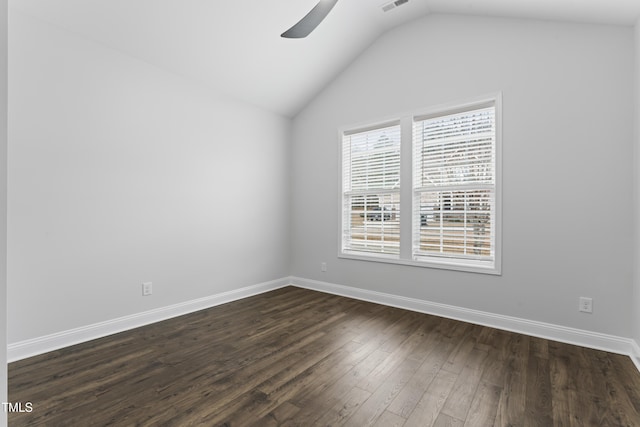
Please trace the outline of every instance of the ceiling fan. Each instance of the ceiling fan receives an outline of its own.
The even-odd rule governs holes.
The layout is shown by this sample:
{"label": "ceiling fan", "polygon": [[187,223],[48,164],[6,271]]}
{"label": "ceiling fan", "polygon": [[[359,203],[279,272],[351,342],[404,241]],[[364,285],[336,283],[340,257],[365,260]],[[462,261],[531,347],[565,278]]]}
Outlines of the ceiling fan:
{"label": "ceiling fan", "polygon": [[285,32],[281,34],[281,37],[286,38],[303,38],[309,35],[324,19],[339,0],[320,0],[318,4],[305,16],[297,23]]}
{"label": "ceiling fan", "polygon": [[[281,34],[281,37],[286,38],[303,38],[309,35],[325,18],[336,4],[338,0],[319,0],[318,4],[305,16],[297,23],[285,32]],[[407,3],[410,0],[392,0],[382,5],[382,11],[387,12],[397,7]]]}

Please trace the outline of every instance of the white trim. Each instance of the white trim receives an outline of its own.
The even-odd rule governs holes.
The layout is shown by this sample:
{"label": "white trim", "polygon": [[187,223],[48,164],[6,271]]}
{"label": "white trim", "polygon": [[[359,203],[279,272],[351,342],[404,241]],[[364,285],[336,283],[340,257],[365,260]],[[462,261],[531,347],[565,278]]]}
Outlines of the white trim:
{"label": "white trim", "polygon": [[194,312],[281,288],[289,285],[290,278],[282,278],[271,281],[176,304],[126,316],[44,336],[9,344],[7,348],[7,362],[12,362],[62,348],[110,335]]}
{"label": "white trim", "polygon": [[[463,101],[444,103],[409,112],[398,113],[367,122],[338,127],[338,155],[340,170],[338,182],[340,199],[339,204],[339,239],[338,258],[375,262],[379,262],[425,268],[432,268],[495,275],[502,275],[502,164],[502,113],[502,91],[469,98]],[[407,127],[412,126],[415,121],[430,117],[460,113],[490,106],[495,108],[495,168],[494,255],[492,260],[480,262],[458,258],[446,259],[435,257],[413,257],[413,221],[410,213],[407,221],[400,220],[400,241],[398,254],[377,254],[344,249],[344,230],[345,226],[344,209],[344,136],[382,128],[394,125],[401,125],[401,161],[400,172],[402,184],[400,190],[401,215],[406,216],[413,208],[406,210],[407,206],[412,206],[413,194],[413,129],[408,131]]]}
{"label": "white trim", "polygon": [[384,293],[319,281],[293,277],[290,284],[294,286],[371,302],[404,309],[462,321],[547,339],[630,356],[640,372],[640,347],[631,339],[536,321],[486,312]]}
{"label": "white trim", "polygon": [[634,340],[631,340],[631,346],[630,357],[633,362],[638,370],[639,372],[640,370],[640,347],[638,343]]}
{"label": "white trim", "polygon": [[415,260],[398,258],[398,255],[376,254],[363,255],[363,252],[352,253],[346,252],[342,252],[338,254],[338,258],[372,262],[377,262],[408,266],[426,268],[433,268],[460,271],[474,273],[478,273],[500,275],[501,271],[496,271],[495,265],[486,264],[481,261],[465,260],[465,264],[460,264],[459,259],[451,260],[443,257],[436,261],[437,257],[432,257],[428,260]]}
{"label": "white trim", "polygon": [[77,344],[216,306],[288,286],[294,286],[371,302],[418,312],[434,315],[505,330],[630,356],[636,367],[640,372],[640,347],[637,342],[631,339],[508,316],[501,315],[411,298],[357,288],[296,277],[290,277],[275,280],[181,303],[48,335],[15,343],[9,344],[7,350],[7,361],[12,362]]}
{"label": "white trim", "polygon": [[450,101],[434,105],[409,113],[413,120],[423,120],[443,115],[449,115],[466,112],[476,109],[494,106],[497,100],[502,98],[502,91],[497,91],[478,96],[467,98],[463,101]]}

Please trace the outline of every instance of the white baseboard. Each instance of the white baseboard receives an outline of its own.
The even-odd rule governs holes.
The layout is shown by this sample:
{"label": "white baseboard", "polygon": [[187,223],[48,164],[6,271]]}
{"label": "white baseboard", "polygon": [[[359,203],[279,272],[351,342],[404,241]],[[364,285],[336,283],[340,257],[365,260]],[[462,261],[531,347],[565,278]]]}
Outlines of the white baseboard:
{"label": "white baseboard", "polygon": [[637,341],[633,340],[631,342],[631,350],[630,357],[631,359],[634,363],[637,369],[640,371],[640,347]]}
{"label": "white baseboard", "polygon": [[33,356],[106,336],[204,309],[281,288],[289,285],[290,278],[283,278],[226,292],[144,312],[118,318],[40,337],[10,344],[7,348],[7,359],[9,363]]}
{"label": "white baseboard", "polygon": [[634,361],[640,372],[640,349],[633,340],[626,338],[535,321],[509,316],[501,315],[395,295],[335,284],[295,277],[291,277],[291,284],[294,286],[381,304],[409,310],[467,322],[523,334],[620,354],[629,355],[633,360],[634,344],[636,356]]}
{"label": "white baseboard", "polygon": [[11,362],[117,333],[219,305],[281,288],[289,285],[429,314],[548,339],[616,353],[629,355],[640,372],[640,345],[631,339],[502,315],[485,312],[411,298],[330,283],[294,277],[288,277],[177,304],[94,324],[15,343],[9,344],[7,350],[7,361]]}

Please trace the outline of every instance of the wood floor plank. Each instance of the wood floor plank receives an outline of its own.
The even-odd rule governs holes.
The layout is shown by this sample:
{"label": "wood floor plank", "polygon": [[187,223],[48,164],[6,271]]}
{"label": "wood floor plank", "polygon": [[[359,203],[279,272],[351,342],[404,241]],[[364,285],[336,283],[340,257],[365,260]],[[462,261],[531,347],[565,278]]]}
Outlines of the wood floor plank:
{"label": "wood floor plank", "polygon": [[295,399],[298,405],[304,408],[297,416],[302,425],[310,425],[323,415],[323,413],[343,401],[346,394],[355,387],[359,380],[369,374],[375,367],[379,363],[387,357],[388,353],[379,350],[371,351],[374,346],[370,345],[361,345],[365,352],[360,352],[360,357],[368,353],[368,355],[344,374],[331,383],[323,383],[320,387],[309,388],[305,393],[304,389],[300,394],[301,400]]}
{"label": "wood floor plank", "polygon": [[482,378],[482,381],[489,382],[502,387],[505,380],[505,367],[509,358],[507,351],[510,342],[515,335],[511,332],[501,331],[490,328],[485,328],[492,331],[489,342],[484,340],[480,343],[490,346]]}
{"label": "wood floor plank", "polygon": [[349,425],[358,426],[526,426],[533,425],[574,426],[640,426],[640,374],[628,357],[452,320],[299,288],[287,287],[9,364],[9,401],[33,403],[32,413],[8,413],[10,426],[186,426],[190,425],[271,426]]}
{"label": "wood floor plank", "polygon": [[329,407],[334,404],[333,400],[339,398],[350,389],[356,386],[360,379],[365,377],[381,362],[388,357],[388,353],[376,349],[376,346],[353,342],[352,345],[359,347],[358,349],[351,352],[351,356],[341,363],[327,369],[324,373],[318,380],[299,392],[294,401],[298,406],[308,408],[314,405],[320,404],[323,400],[332,401]]}
{"label": "wood floor plank", "polygon": [[504,425],[517,426],[522,426],[524,418],[526,398],[527,370],[526,370],[529,352],[529,337],[519,334],[514,334],[506,349],[508,356],[505,362],[505,377],[502,389],[500,411],[501,409],[500,420]]}
{"label": "wood floor plank", "polygon": [[548,360],[537,357],[536,355],[541,353],[536,349],[531,348],[527,369],[525,413],[524,427],[542,427],[552,425],[553,416],[551,400],[551,383]]}
{"label": "wood floor plank", "polygon": [[549,356],[548,347],[548,340],[536,337],[530,337],[530,351],[532,355],[540,359],[548,360]]}
{"label": "wood floor plank", "polygon": [[388,411],[384,411],[373,426],[374,427],[403,427],[406,421],[406,419],[400,416],[395,414]]}
{"label": "wood floor plank", "polygon": [[478,387],[470,406],[464,425],[466,427],[484,427],[494,425],[497,414],[502,389],[494,384],[482,382]]}
{"label": "wood floor plank", "polygon": [[445,369],[452,373],[459,374],[466,364],[467,359],[474,348],[476,344],[476,338],[472,331],[472,326],[470,325],[462,324],[466,327],[461,327],[458,335],[450,337],[453,341],[457,343],[456,347],[453,351],[443,367]]}
{"label": "wood floor plank", "polygon": [[[244,410],[241,417],[232,417],[238,425],[244,425],[250,422],[251,417],[260,416],[271,410],[282,402],[292,399],[311,384],[315,383],[318,372],[325,373],[332,367],[349,356],[351,341],[342,346],[324,354],[320,351],[313,357],[305,359],[304,364],[299,363],[294,366],[291,366],[275,375],[257,387],[260,392],[264,393],[265,399],[254,403],[248,412]],[[326,345],[327,349],[331,349],[331,345]]]}
{"label": "wood floor plank", "polygon": [[415,408],[425,391],[442,368],[453,348],[453,344],[449,342],[445,343],[437,340],[433,342],[433,350],[425,359],[414,375],[405,386],[398,394],[388,408],[389,411],[405,418],[408,418]]}
{"label": "wood floor plank", "polygon": [[551,403],[552,409],[552,418],[554,426],[565,427],[572,425],[570,418],[570,409],[569,404],[570,398],[569,391],[575,382],[572,378],[572,374],[569,369],[570,361],[565,355],[556,355],[550,358]]}
{"label": "wood floor plank", "polygon": [[[403,364],[407,364],[411,365],[414,360],[406,362],[406,360],[418,347],[424,336],[419,329],[400,343],[397,343],[394,350],[368,375],[359,382],[358,386],[368,391],[373,392],[386,380],[393,371]],[[387,346],[381,346],[380,350],[386,351]],[[421,363],[421,360],[416,361]]]}
{"label": "wood floor plank", "polygon": [[487,356],[486,352],[473,348],[467,359],[466,364],[458,377],[456,382],[441,412],[457,419],[465,420],[483,373],[484,367],[484,362]]}
{"label": "wood floor plank", "polygon": [[639,391],[630,386],[634,383],[629,382],[627,378],[621,380],[616,371],[613,359],[620,358],[620,355],[614,355],[601,351],[592,350],[594,351],[585,351],[585,357],[587,357],[592,370],[596,373],[593,380],[595,384],[595,390],[603,390],[605,399],[601,399],[600,395],[592,393],[592,400],[596,401],[602,425],[608,424],[613,425],[633,425],[633,419],[630,414],[639,415],[633,400]]}
{"label": "wood floor plank", "polygon": [[440,413],[438,417],[434,422],[433,427],[463,427],[465,423],[463,421],[442,413]]}
{"label": "wood floor plank", "polygon": [[[234,381],[232,388],[226,385],[215,393],[219,395],[217,402],[220,407],[203,417],[199,414],[184,421],[187,423],[196,421],[205,425],[213,425],[233,420],[235,425],[243,425],[247,423],[246,416],[262,416],[269,411],[274,403],[279,404],[279,400],[284,400],[290,396],[281,397],[277,400],[261,389],[266,389],[272,392],[276,390],[292,394],[310,380],[309,376],[313,372],[307,372],[307,368],[323,359],[349,342],[351,337],[347,335],[343,335],[334,340],[319,339],[306,346],[300,348],[304,350],[287,355],[287,362],[283,363],[282,358],[267,367],[256,375],[240,375],[238,380]],[[202,396],[201,400],[203,405],[208,400],[208,396]],[[292,369],[289,363],[294,363]]]}
{"label": "wood floor plank", "polygon": [[443,369],[441,369],[428,388],[405,423],[405,427],[429,427],[433,425],[438,417],[442,408],[452,389],[458,375]]}
{"label": "wood floor plank", "polygon": [[250,427],[273,427],[285,425],[288,425],[295,422],[295,416],[301,409],[287,400],[270,412],[256,421],[251,422]]}
{"label": "wood floor plank", "polygon": [[367,426],[374,425],[382,414],[415,373],[421,364],[421,360],[406,358],[397,365],[395,370],[388,375],[383,382],[380,383],[372,394],[352,416],[349,420],[350,425]]}
{"label": "wood floor plank", "polygon": [[344,397],[342,401],[338,402],[313,423],[314,426],[340,426],[345,424],[356,410],[363,405],[371,395],[371,393],[358,387],[353,387]]}
{"label": "wood floor plank", "polygon": [[628,397],[636,412],[640,413],[640,377],[635,375],[629,375],[629,373],[634,371],[635,366],[630,358],[622,355],[612,354],[608,353],[608,356],[611,361],[614,373],[619,382],[621,383]]}

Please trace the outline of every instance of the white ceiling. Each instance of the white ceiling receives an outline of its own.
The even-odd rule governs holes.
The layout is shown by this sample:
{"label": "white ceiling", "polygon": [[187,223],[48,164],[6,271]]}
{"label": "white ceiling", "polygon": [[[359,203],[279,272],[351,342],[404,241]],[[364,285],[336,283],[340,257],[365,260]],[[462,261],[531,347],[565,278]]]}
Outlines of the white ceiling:
{"label": "white ceiling", "polygon": [[378,37],[389,29],[431,13],[450,13],[529,18],[632,26],[640,16],[640,0],[410,0],[407,4],[385,13],[380,7],[389,0],[340,0],[322,24],[306,39],[284,39],[279,36],[308,12],[319,0],[10,0],[10,11],[17,10],[54,24],[202,84],[211,89],[287,116],[293,116]]}

